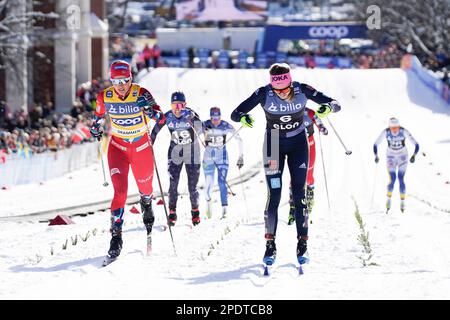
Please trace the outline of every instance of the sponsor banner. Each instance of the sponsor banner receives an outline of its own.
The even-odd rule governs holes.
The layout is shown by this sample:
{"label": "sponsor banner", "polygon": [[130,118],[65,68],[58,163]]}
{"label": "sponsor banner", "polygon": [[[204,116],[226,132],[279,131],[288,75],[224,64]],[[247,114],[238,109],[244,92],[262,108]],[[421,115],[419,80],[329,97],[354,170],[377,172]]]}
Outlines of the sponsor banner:
{"label": "sponsor banner", "polygon": [[262,51],[277,51],[278,42],[282,39],[300,40],[301,39],[332,39],[355,38],[367,38],[367,26],[364,24],[337,24],[323,23],[299,24],[291,23],[293,24],[267,25],[265,28],[263,42]]}

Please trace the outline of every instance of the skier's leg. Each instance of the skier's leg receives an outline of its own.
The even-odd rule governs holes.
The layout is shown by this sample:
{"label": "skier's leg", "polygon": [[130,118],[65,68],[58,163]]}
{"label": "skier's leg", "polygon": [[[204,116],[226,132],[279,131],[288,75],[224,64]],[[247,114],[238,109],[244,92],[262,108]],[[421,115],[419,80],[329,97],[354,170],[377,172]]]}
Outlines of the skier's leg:
{"label": "skier's leg", "polygon": [[126,202],[128,182],[129,162],[129,149],[123,147],[121,150],[119,142],[112,144],[111,141],[108,150],[108,162],[112,184],[114,189],[114,196],[111,205],[111,225],[110,229],[111,235],[110,247],[108,254],[110,258],[115,258],[119,256],[123,245],[122,236],[122,232],[124,208]]}
{"label": "skier's leg", "polygon": [[220,190],[221,202],[222,206],[227,206],[228,204],[228,192],[226,182],[227,175],[229,166],[227,165],[229,164],[220,164],[222,165],[218,165],[218,182]]}
{"label": "skier's leg", "polygon": [[178,198],[178,187],[180,176],[181,171],[183,164],[184,163],[176,164],[170,158],[168,162],[169,183],[169,196],[168,194],[169,202],[169,209],[175,211],[176,211],[177,200]]}
{"label": "skier's leg", "polygon": [[398,168],[398,173],[399,185],[401,204],[401,210],[404,211],[405,209],[406,189],[406,185],[404,179],[405,176],[408,163],[408,154],[406,153],[400,157],[400,162]]}
{"label": "skier's leg", "polygon": [[198,182],[200,173],[200,164],[193,163],[195,164],[185,164],[186,171],[188,180],[188,187],[190,196],[192,221],[194,225],[200,224],[199,207],[199,195],[197,187]]}
{"label": "skier's leg", "polygon": [[293,199],[292,190],[292,186],[290,182],[289,187],[289,206],[290,208],[288,216],[288,225],[292,225],[295,221],[295,207]]}
{"label": "skier's leg", "polygon": [[315,141],[313,135],[312,135],[308,138],[309,148],[309,164],[307,174],[307,185],[310,186],[314,186],[314,169],[316,154]]}
{"label": "skier's leg", "polygon": [[396,173],[397,165],[397,160],[396,155],[392,154],[388,154],[390,153],[388,151],[387,158],[387,162],[386,160],[387,166],[388,176],[389,182],[387,186],[387,197],[386,206],[387,210],[390,210],[391,206],[391,199],[397,175]]}
{"label": "skier's leg", "polygon": [[128,185],[129,160],[128,151],[119,149],[117,146],[110,143],[108,150],[108,162],[111,180],[113,185],[114,191],[114,196],[111,205],[111,211],[113,211],[120,208],[124,208],[126,202]]}
{"label": "skier's leg", "polygon": [[207,157],[205,152],[205,155],[203,159],[203,169],[205,177],[205,196],[207,201],[210,201],[212,197],[212,193],[214,185],[215,166],[211,159]]}
{"label": "skier's leg", "polygon": [[268,193],[267,197],[266,208],[264,212],[265,228],[266,249],[264,254],[263,261],[265,264],[270,265],[274,263],[276,258],[276,248],[275,241],[278,219],[278,207],[281,199],[282,181],[281,177],[284,167],[285,153],[284,146],[285,142],[280,139],[278,130],[267,130],[265,134],[263,149],[263,162],[265,173]]}
{"label": "skier's leg", "polygon": [[407,169],[408,163],[408,155],[407,153],[400,155],[400,158],[398,168],[398,176],[399,180],[400,196],[404,199],[406,196],[406,186],[404,181],[404,177]]}
{"label": "skier's leg", "polygon": [[177,201],[178,197],[178,185],[181,171],[183,164],[182,162],[178,164],[176,163],[169,157],[168,166],[169,180],[170,178],[169,189],[169,196],[168,194],[169,202],[169,222],[168,220],[169,225],[174,226],[177,219],[176,210]]}
{"label": "skier's leg", "polygon": [[221,201],[222,207],[222,218],[225,218],[227,214],[228,198],[228,191],[226,183],[226,180],[229,166],[227,165],[229,164],[220,164],[222,165],[218,165],[218,182],[220,190]]}
{"label": "skier's leg", "polygon": [[143,142],[132,147],[134,148],[131,160],[131,168],[141,195],[140,203],[143,216],[143,221],[147,230],[147,234],[151,234],[154,221],[154,215],[151,204],[153,190],[152,185],[154,174],[154,170],[153,151],[147,139],[142,138]]}
{"label": "skier's leg", "polygon": [[[308,213],[305,198],[305,190],[308,167],[309,151],[306,135],[300,135],[296,140],[295,147],[292,148],[288,154],[288,164],[291,177],[292,192],[295,209],[296,217],[297,235],[298,239],[302,238],[307,241],[308,231]],[[300,254],[303,255],[304,252]]]}
{"label": "skier's leg", "polygon": [[399,168],[398,174],[399,182],[400,197],[403,199],[407,198],[406,197],[406,186],[404,180],[404,178],[406,171],[403,171]]}
{"label": "skier's leg", "polygon": [[263,161],[268,192],[265,213],[265,236],[266,240],[271,240],[275,239],[278,220],[278,209],[281,198],[282,184],[282,179],[281,179],[284,167],[285,154],[282,149],[284,145],[275,137],[273,143],[279,144],[276,146],[272,146],[271,135],[271,131],[267,131],[265,135],[263,157]]}
{"label": "skier's leg", "polygon": [[214,183],[215,167],[213,163],[208,159],[206,157],[206,152],[203,161],[203,167],[205,178],[205,196],[207,203],[207,205],[206,214],[208,218],[211,218],[212,212],[212,206],[211,202],[212,194]]}
{"label": "skier's leg", "polygon": [[187,176],[188,182],[188,187],[190,196],[191,208],[194,209],[198,209],[199,205],[199,195],[197,187],[198,182],[200,173],[200,165],[198,164],[185,164],[185,168]]}

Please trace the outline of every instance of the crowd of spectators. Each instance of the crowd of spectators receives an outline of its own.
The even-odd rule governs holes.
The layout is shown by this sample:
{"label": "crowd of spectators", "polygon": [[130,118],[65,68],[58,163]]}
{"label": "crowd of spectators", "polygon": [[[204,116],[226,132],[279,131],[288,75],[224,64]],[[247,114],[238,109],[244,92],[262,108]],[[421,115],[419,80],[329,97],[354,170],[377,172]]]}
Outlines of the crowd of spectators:
{"label": "crowd of spectators", "polygon": [[[406,52],[400,49],[394,44],[389,44],[379,48],[375,48],[371,47],[358,49],[351,49],[345,46],[335,45],[323,42],[313,47],[293,47],[286,52],[286,57],[303,57],[305,62],[303,66],[309,68],[316,68],[315,58],[320,57],[349,58],[353,68],[369,69],[382,68],[396,68],[400,67],[401,59]],[[138,71],[144,68],[162,66],[170,66],[171,64],[167,63],[168,59],[172,60],[182,58],[176,53],[170,53],[164,52],[161,56],[161,49],[156,46],[152,48],[145,46],[143,51],[136,53],[136,65]],[[190,47],[187,51],[188,55],[189,67],[193,68],[201,66],[198,53],[206,50]],[[239,64],[237,51],[228,50],[228,57],[230,61],[227,66],[229,68],[235,68]],[[208,50],[209,61],[208,67],[213,68],[217,68],[217,56],[221,50]],[[259,68],[262,66],[257,63],[258,55],[245,54],[250,57],[252,62],[247,64],[247,68]],[[276,53],[273,53],[273,57],[267,60],[267,66],[274,62]],[[338,66],[330,62],[327,68],[337,68]],[[156,58],[152,57],[156,51]]]}
{"label": "crowd of spectators", "polygon": [[35,154],[51,151],[54,152],[71,147],[72,145],[95,141],[89,131],[95,108],[95,103],[98,92],[110,83],[104,81],[94,80],[91,82],[85,83],[80,86],[77,92],[77,97],[69,114],[65,114],[60,112],[55,111],[51,102],[43,103],[35,103],[28,112],[25,107],[13,113],[4,101],[0,101],[0,164],[5,162],[9,156],[15,155],[27,158]]}
{"label": "crowd of spectators", "polygon": [[368,54],[363,52],[362,53],[352,52],[350,56],[356,68],[367,69],[390,68],[399,68],[401,60],[403,56],[406,52],[399,49],[396,44],[391,44],[383,47],[379,49],[374,52]]}

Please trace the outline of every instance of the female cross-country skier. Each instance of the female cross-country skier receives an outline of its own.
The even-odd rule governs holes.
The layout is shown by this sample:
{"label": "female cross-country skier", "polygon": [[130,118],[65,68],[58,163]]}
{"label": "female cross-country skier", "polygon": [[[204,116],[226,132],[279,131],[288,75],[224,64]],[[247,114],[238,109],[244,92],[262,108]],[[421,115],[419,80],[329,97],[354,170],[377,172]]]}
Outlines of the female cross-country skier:
{"label": "female cross-country skier", "polygon": [[275,242],[278,217],[278,207],[280,202],[282,186],[282,175],[286,158],[290,172],[297,230],[297,257],[300,264],[304,263],[308,260],[304,256],[307,250],[308,230],[308,215],[305,202],[305,190],[309,153],[308,141],[305,130],[304,117],[305,106],[309,99],[321,105],[316,113],[319,118],[323,118],[334,112],[338,112],[341,108],[338,102],[307,85],[292,80],[289,65],[276,63],[269,68],[270,84],[256,90],[249,98],[244,101],[232,112],[231,119],[248,127],[253,127],[254,120],[248,113],[260,103],[265,113],[267,122],[266,126],[263,156],[268,193],[265,215],[265,229],[266,249],[263,260],[266,265],[270,265],[274,263],[276,256],[276,249]]}
{"label": "female cross-country skier", "polygon": [[[210,119],[203,123],[205,138],[205,148],[203,160],[203,167],[206,183],[206,190],[207,210],[206,214],[209,219],[212,213],[211,196],[214,184],[215,169],[217,169],[218,175],[218,182],[220,190],[222,209],[222,218],[225,218],[227,212],[228,200],[228,195],[226,181],[229,166],[228,159],[228,153],[225,146],[227,134],[234,134],[236,131],[233,126],[226,121],[221,120],[221,113],[220,108],[216,107],[210,108]],[[237,163],[239,170],[243,165],[243,147],[242,140],[237,132],[234,137],[238,140],[239,150],[239,157]]]}
{"label": "female cross-country skier", "polygon": [[147,236],[151,237],[152,228],[154,221],[154,216],[151,205],[153,189],[152,185],[154,170],[153,149],[148,138],[147,124],[151,118],[157,121],[164,121],[164,116],[150,92],[132,81],[131,67],[127,62],[119,60],[113,62],[110,69],[110,75],[112,86],[105,89],[98,94],[94,121],[90,130],[91,134],[100,141],[102,134],[100,127],[104,117],[107,113],[111,120],[111,130],[112,136],[109,143],[108,152],[108,161],[111,179],[114,189],[114,195],[111,205],[111,238],[107,259],[111,262],[119,256],[123,244],[122,237],[122,230],[124,210],[127,196],[129,168],[131,168],[141,196],[140,202],[143,215],[143,221],[147,230]]}
{"label": "female cross-country skier", "polygon": [[405,209],[406,189],[404,178],[408,163],[408,152],[405,141],[408,138],[415,147],[414,153],[409,160],[411,163],[415,163],[415,158],[419,151],[419,145],[408,130],[400,126],[399,120],[396,118],[391,118],[389,121],[389,127],[383,130],[374,144],[373,149],[375,156],[375,162],[379,163],[378,150],[378,146],[385,138],[387,141],[387,168],[390,181],[387,187],[387,200],[386,204],[387,214],[391,207],[391,198],[397,176],[398,174],[400,194],[401,204],[400,208],[403,213]]}
{"label": "female cross-country skier", "polygon": [[202,132],[202,123],[198,115],[191,109],[186,107],[186,100],[184,92],[174,92],[171,96],[171,110],[165,113],[165,120],[157,123],[152,130],[151,137],[153,142],[163,126],[167,125],[171,135],[171,140],[168,151],[168,170],[170,178],[169,195],[169,225],[174,226],[177,220],[176,208],[178,197],[178,187],[181,170],[184,164],[187,175],[191,206],[192,223],[195,226],[200,223],[199,206],[199,194],[197,188],[200,172],[200,148],[198,140],[198,134]]}
{"label": "female cross-country skier", "polygon": [[[308,215],[310,215],[314,204],[314,170],[316,154],[316,150],[314,136],[314,128],[313,124],[317,126],[321,134],[327,135],[328,131],[321,120],[316,114],[314,110],[305,107],[304,123],[308,135],[309,153],[309,162],[307,174],[306,204],[307,205]],[[295,206],[293,200],[292,193],[292,189],[290,185],[289,203],[290,205],[290,210],[288,218],[288,224],[290,225],[294,223],[295,219]]]}

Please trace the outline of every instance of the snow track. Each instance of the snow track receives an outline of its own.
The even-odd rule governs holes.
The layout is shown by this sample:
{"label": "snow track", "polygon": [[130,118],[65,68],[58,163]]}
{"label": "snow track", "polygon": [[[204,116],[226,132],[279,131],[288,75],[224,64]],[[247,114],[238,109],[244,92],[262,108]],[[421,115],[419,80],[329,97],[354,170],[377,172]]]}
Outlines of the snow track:
{"label": "snow track", "polygon": [[[222,220],[218,192],[214,192],[213,219],[205,219],[205,203],[200,208],[202,222],[191,229],[190,206],[185,187],[187,178],[182,174],[177,225],[172,230],[178,256],[174,255],[169,232],[163,231],[166,219],[162,205],[154,205],[156,219],[153,238],[153,254],[147,258],[145,231],[140,214],[129,213],[131,206],[126,207],[123,252],[117,261],[102,269],[101,264],[109,245],[109,210],[82,217],[74,216],[75,225],[52,227],[34,221],[3,219],[0,225],[0,298],[188,299],[450,299],[450,214],[450,174],[448,163],[450,156],[450,108],[423,85],[414,75],[400,70],[300,70],[293,71],[293,78],[307,83],[338,99],[344,108],[330,119],[353,155],[347,156],[332,130],[318,142],[315,172],[316,196],[308,245],[310,261],[304,268],[304,275],[299,277],[296,267],[296,225],[287,226],[288,173],[284,174],[277,238],[277,259],[270,277],[263,277],[262,258],[265,248],[263,215],[266,199],[266,187],[261,164],[262,139],[265,123],[263,114],[259,107],[254,109],[255,128],[240,130],[245,146],[243,176],[248,209],[247,214],[238,171],[235,166],[237,158],[237,144],[231,141],[227,147],[230,153],[229,182],[237,196],[229,198],[229,216]],[[190,106],[206,120],[211,106],[220,106],[226,120],[234,107],[267,81],[267,70],[208,70],[156,69],[142,79],[142,84],[151,90],[165,111],[169,106],[170,92],[184,89]],[[72,174],[71,184],[75,189],[68,189],[67,177],[50,181],[42,186],[23,186],[0,192],[3,207],[0,215],[5,216],[30,212],[28,201],[34,202],[34,211],[50,210],[52,206],[81,204],[79,199],[108,201],[112,190],[101,186],[101,173],[97,164],[91,168]],[[390,213],[385,215],[385,198],[387,179],[384,156],[385,143],[379,147],[381,162],[375,166],[372,150],[373,143],[391,116],[396,116],[421,144],[421,151],[414,164],[409,164],[406,179],[408,197],[405,214],[400,212],[397,184]],[[355,219],[355,198],[371,244],[373,266],[363,268],[360,258],[363,248],[357,238],[361,232]],[[154,146],[164,190],[169,186],[165,164],[169,134],[163,128]],[[331,206],[329,210],[325,191],[322,159],[325,163]],[[129,194],[137,194],[131,177]],[[50,193],[53,201],[41,201],[42,196]],[[323,147],[324,159],[319,153]]]}

